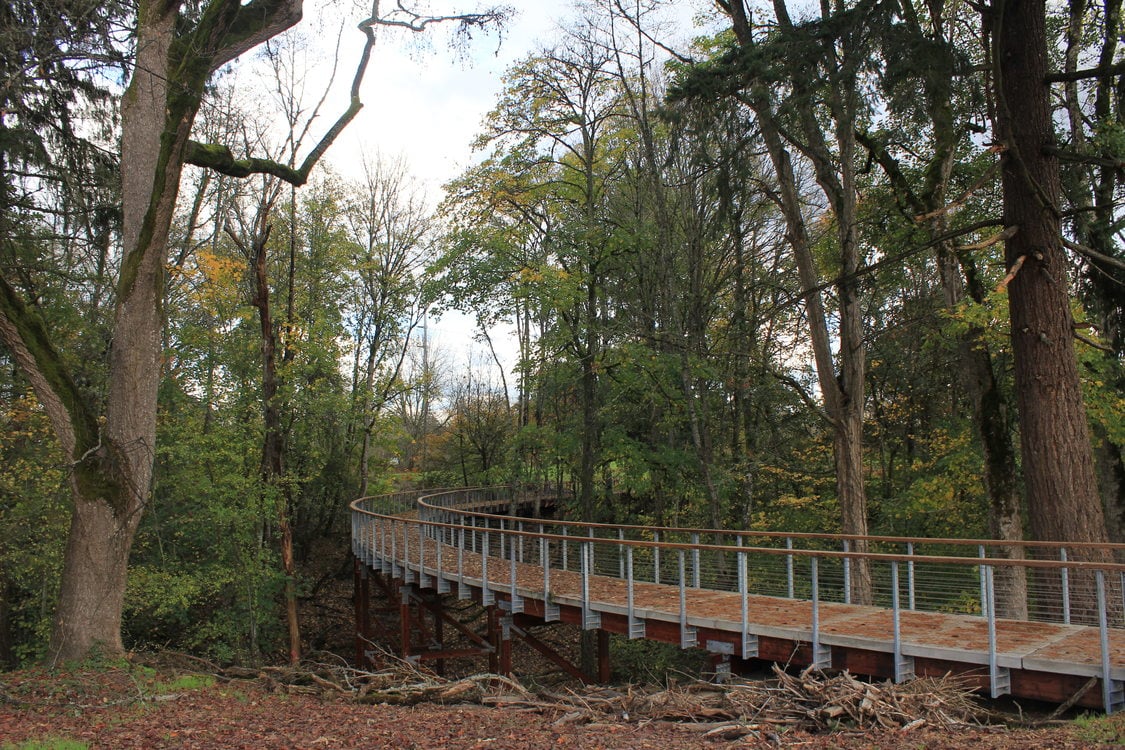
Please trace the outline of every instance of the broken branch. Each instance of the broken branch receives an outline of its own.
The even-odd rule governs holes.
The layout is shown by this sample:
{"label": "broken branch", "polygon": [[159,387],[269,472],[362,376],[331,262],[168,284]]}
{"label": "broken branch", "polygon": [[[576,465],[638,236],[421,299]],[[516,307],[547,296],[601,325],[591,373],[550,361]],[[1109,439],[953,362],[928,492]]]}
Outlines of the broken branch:
{"label": "broken branch", "polygon": [[1012,266],[1002,281],[997,285],[996,290],[998,292],[1005,289],[1016,276],[1022,267],[1027,258],[1027,255],[1021,255]]}
{"label": "broken branch", "polygon": [[955,247],[955,251],[973,251],[986,248],[998,243],[1012,238],[1018,231],[1018,227],[1014,225],[1004,229],[999,233],[979,242]]}
{"label": "broken branch", "polygon": [[[963,206],[974,193],[990,181],[993,173],[998,167],[1000,162],[998,161],[991,165],[981,177],[965,191],[951,202],[946,205],[924,214],[919,215],[914,217],[914,221],[918,223],[931,219],[946,213],[950,213]],[[991,150],[999,149],[1001,147],[993,147]]]}

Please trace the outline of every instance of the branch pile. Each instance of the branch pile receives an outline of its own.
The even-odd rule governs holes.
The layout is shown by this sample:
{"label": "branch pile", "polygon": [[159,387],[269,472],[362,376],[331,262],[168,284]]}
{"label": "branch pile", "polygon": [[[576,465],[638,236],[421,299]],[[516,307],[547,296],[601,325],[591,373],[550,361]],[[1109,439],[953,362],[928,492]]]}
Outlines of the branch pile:
{"label": "branch pile", "polygon": [[[844,728],[865,729],[876,728],[910,730],[925,726],[948,729],[983,724],[986,714],[968,686],[952,678],[922,678],[903,684],[861,682],[846,672],[830,674],[808,669],[795,676],[775,666],[772,680],[740,681],[723,686],[698,681],[661,690],[632,687],[623,689],[593,688],[556,697],[552,704],[539,700],[535,705],[543,709],[550,706],[563,715],[559,722],[618,720],[631,721],[654,720],[696,724],[702,730],[725,735],[751,732],[763,725],[821,732]],[[498,699],[486,699],[485,703],[500,703]]]}
{"label": "branch pile", "polygon": [[664,688],[638,686],[592,687],[554,692],[532,692],[512,678],[489,673],[449,680],[387,655],[386,667],[377,671],[358,670],[343,664],[306,663],[298,667],[227,668],[214,670],[221,679],[259,681],[276,691],[315,694],[368,704],[471,703],[531,711],[555,717],[557,724],[661,721],[690,725],[700,731],[729,739],[768,728],[814,732],[878,729],[908,731],[922,727],[949,729],[986,724],[988,713],[965,682],[952,678],[920,678],[903,684],[862,682],[846,672],[829,673],[807,669],[795,675],[775,666],[772,679],[740,680],[724,685],[693,680]]}

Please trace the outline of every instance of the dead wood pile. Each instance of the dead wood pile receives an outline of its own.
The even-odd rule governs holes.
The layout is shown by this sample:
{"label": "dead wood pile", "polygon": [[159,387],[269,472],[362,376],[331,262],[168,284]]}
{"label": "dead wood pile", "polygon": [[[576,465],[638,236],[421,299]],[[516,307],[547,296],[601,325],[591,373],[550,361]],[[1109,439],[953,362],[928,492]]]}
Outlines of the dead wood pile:
{"label": "dead wood pile", "polygon": [[865,730],[875,728],[909,730],[921,727],[948,729],[986,724],[989,713],[967,684],[954,678],[920,678],[903,684],[862,682],[846,672],[804,671],[794,674],[774,666],[772,679],[736,680],[724,685],[692,680],[664,687],[640,686],[608,687],[596,686],[558,691],[531,691],[512,678],[484,673],[450,681],[418,668],[414,663],[387,658],[387,667],[377,671],[357,670],[342,663],[304,663],[300,667],[226,668],[213,671],[222,679],[259,681],[278,691],[316,694],[369,704],[472,703],[531,711],[554,717],[558,724],[661,721],[687,724],[707,733],[731,738],[768,728],[822,732],[843,729]]}
{"label": "dead wood pile", "polygon": [[[849,674],[806,670],[795,676],[775,666],[773,680],[737,681],[723,685],[695,681],[666,688],[589,688],[560,695],[538,696],[534,706],[562,714],[560,721],[651,720],[693,723],[708,731],[723,732],[751,729],[764,725],[816,732],[845,728],[862,728],[913,729],[923,726],[947,728],[983,724],[986,712],[968,688],[957,680],[924,678],[903,684],[862,682]],[[488,704],[522,705],[526,702],[498,695],[484,700]]]}

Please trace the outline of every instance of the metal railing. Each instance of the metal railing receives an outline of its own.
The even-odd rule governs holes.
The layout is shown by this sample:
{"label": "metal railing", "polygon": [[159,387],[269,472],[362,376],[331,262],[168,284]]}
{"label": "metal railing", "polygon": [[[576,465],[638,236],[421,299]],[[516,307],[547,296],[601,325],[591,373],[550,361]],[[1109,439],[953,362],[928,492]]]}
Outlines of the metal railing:
{"label": "metal railing", "polygon": [[[559,617],[552,577],[573,573],[582,582],[578,596],[584,628],[598,628],[604,603],[591,594],[591,582],[600,577],[624,581],[624,604],[630,637],[643,637],[645,625],[634,604],[639,585],[658,584],[678,588],[681,646],[697,646],[689,604],[692,589],[740,594],[743,656],[757,655],[747,603],[750,594],[811,602],[810,638],[814,665],[825,666],[830,656],[820,634],[821,607],[826,603],[873,605],[892,611],[895,678],[911,677],[911,660],[904,656],[900,620],[908,612],[937,612],[975,616],[988,622],[990,674],[995,696],[1006,692],[1007,671],[1000,665],[996,622],[1013,619],[1097,627],[1101,656],[1096,673],[1103,678],[1104,704],[1110,712],[1125,705],[1121,681],[1113,676],[1124,667],[1114,662],[1110,636],[1125,626],[1125,566],[1103,559],[1125,554],[1125,546],[746,531],[597,524],[523,517],[518,512],[534,503],[535,495],[493,487],[406,492],[363,499],[353,502],[353,549],[358,557],[404,581],[434,586],[444,594],[456,583],[459,595],[467,599],[472,586],[480,587],[482,604],[494,604],[497,592],[510,599],[512,612],[521,611],[524,596],[545,602],[545,620]],[[531,583],[524,565],[542,570]]]}

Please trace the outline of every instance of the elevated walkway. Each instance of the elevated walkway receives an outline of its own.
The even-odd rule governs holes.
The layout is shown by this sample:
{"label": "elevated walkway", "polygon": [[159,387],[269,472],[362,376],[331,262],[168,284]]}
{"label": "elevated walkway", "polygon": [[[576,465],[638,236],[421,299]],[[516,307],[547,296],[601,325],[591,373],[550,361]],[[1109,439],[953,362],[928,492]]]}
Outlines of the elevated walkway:
{"label": "elevated walkway", "polygon": [[[718,676],[760,659],[800,666],[811,665],[901,681],[924,675],[962,674],[990,695],[1076,703],[1113,712],[1125,706],[1125,565],[1085,562],[1101,550],[1092,546],[1033,543],[1006,545],[994,541],[786,534],[570,523],[533,517],[554,498],[540,494],[515,494],[501,487],[407,493],[362,499],[352,504],[353,549],[357,562],[357,651],[370,641],[369,578],[398,601],[403,656],[436,661],[460,655],[444,647],[444,625],[459,629],[475,646],[468,651],[489,654],[493,670],[510,671],[511,640],[517,636],[550,658],[559,658],[526,630],[535,623],[566,622],[599,633],[599,679],[608,678],[608,632],[710,651]],[[489,613],[485,634],[470,633],[442,611],[441,595],[482,603]],[[560,658],[560,666],[584,677]]]}

